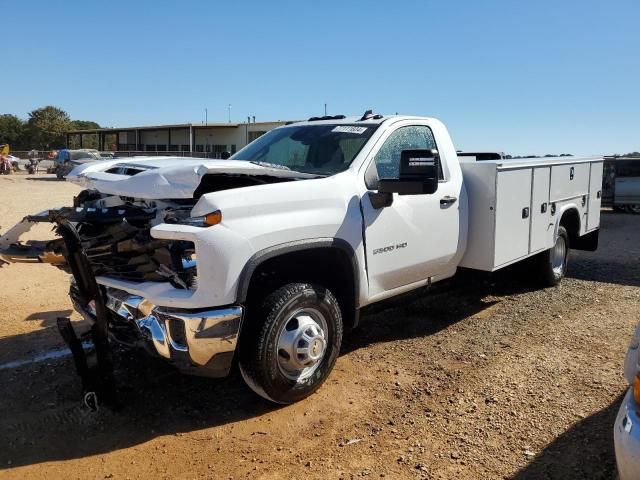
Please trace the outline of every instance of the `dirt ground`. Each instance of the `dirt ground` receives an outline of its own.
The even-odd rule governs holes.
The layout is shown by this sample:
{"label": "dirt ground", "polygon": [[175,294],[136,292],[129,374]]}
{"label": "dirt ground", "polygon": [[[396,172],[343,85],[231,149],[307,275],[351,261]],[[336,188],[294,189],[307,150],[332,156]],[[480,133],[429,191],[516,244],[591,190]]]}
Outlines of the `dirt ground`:
{"label": "dirt ground", "polygon": [[[640,217],[603,211],[600,251],[593,253],[573,252],[568,278],[557,288],[538,290],[515,278],[513,269],[489,278],[479,278],[447,293],[433,293],[366,317],[360,328],[349,334],[333,374],[317,394],[293,406],[277,407],[257,398],[242,382],[238,374],[219,381],[182,376],[163,363],[138,353],[120,352],[117,357],[117,377],[124,408],[116,413],[105,409],[92,414],[80,406],[80,386],[69,357],[28,363],[18,367],[5,365],[63,346],[55,327],[55,317],[70,314],[66,275],[46,265],[14,265],[0,269],[0,461],[0,478],[263,478],[390,478],[523,479],[615,478],[612,424],[626,386],[622,373],[623,358],[635,324],[640,320]],[[54,205],[69,204],[78,188],[40,175],[36,178],[18,175],[0,178],[0,232],[23,216]]]}

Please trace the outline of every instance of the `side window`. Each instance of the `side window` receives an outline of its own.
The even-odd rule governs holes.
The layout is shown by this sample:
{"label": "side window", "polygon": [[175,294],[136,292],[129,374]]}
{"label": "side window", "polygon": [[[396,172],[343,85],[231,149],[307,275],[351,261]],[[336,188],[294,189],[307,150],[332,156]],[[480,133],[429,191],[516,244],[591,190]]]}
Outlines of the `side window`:
{"label": "side window", "polygon": [[[398,129],[390,135],[374,157],[374,163],[377,170],[378,179],[382,179],[387,178],[391,179],[398,178],[399,172],[400,159],[402,150],[415,149],[436,149],[437,147],[431,129],[426,126],[406,126]],[[439,179],[443,181],[443,175],[442,168],[439,168]]]}

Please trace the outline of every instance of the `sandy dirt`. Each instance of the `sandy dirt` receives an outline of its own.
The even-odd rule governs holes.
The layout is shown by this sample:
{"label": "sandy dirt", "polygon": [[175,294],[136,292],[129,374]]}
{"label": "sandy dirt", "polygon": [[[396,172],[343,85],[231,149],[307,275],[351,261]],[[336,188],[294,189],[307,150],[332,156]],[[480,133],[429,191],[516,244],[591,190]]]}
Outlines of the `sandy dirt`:
{"label": "sandy dirt", "polygon": [[[90,413],[80,405],[80,385],[69,357],[31,363],[15,368],[2,368],[9,362],[28,359],[41,352],[64,346],[55,327],[55,317],[71,313],[67,275],[47,265],[14,265],[0,269],[0,386],[0,478],[226,478],[393,478],[520,479],[615,478],[612,432],[613,421],[626,387],[621,367],[633,328],[640,318],[640,216],[603,212],[600,250],[595,253],[573,252],[568,278],[558,287],[539,291],[526,282],[526,273],[511,269],[493,277],[460,282],[455,290],[418,297],[365,318],[361,326],[347,336],[334,372],[318,393],[293,406],[276,407],[255,396],[235,373],[223,381],[183,376],[161,362],[136,352],[117,352],[117,373],[123,410]],[[45,175],[0,177],[0,232],[24,216],[52,206],[67,204],[80,189]]]}

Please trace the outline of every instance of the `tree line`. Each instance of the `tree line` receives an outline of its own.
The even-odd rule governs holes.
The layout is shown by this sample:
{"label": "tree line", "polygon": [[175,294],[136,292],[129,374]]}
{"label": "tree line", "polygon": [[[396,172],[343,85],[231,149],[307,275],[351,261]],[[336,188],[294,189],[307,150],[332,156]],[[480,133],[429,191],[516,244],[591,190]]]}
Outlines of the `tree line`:
{"label": "tree line", "polygon": [[[26,121],[13,114],[0,114],[0,144],[9,144],[12,150],[27,150],[34,149],[43,150],[58,149],[66,146],[66,133],[71,130],[101,128],[97,122],[82,120],[72,120],[67,112],[56,106],[47,106],[30,111]],[[85,148],[97,148],[96,139],[88,135]]]}

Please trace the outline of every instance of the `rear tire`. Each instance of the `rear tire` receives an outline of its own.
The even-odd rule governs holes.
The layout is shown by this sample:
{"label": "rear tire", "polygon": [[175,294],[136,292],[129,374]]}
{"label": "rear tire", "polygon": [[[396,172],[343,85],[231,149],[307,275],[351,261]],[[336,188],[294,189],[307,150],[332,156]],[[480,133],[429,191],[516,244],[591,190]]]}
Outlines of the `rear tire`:
{"label": "rear tire", "polygon": [[559,226],[554,246],[538,255],[536,258],[540,281],[545,286],[557,286],[565,276],[568,262],[569,248],[570,246],[568,233],[563,226]]}
{"label": "rear tire", "polygon": [[275,403],[288,404],[301,400],[316,391],[328,377],[337,359],[341,345],[343,328],[341,312],[337,300],[329,290],[321,286],[304,283],[291,283],[280,288],[266,297],[249,317],[239,345],[239,365],[241,373],[247,385],[259,395]]}

